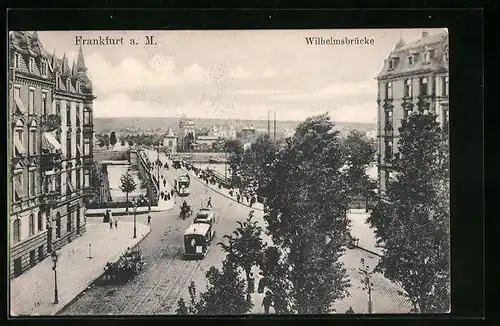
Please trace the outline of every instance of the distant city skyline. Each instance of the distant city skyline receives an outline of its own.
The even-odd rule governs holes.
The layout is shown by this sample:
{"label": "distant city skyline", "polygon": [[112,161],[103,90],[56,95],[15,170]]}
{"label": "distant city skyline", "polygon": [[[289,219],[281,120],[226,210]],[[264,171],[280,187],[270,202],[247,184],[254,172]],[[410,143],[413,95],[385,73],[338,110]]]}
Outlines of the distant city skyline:
{"label": "distant city skyline", "polygon": [[[375,79],[387,57],[401,37],[410,42],[420,37],[423,29],[360,29],[356,30],[286,30],[254,31],[41,31],[39,36],[46,50],[61,57],[65,53],[70,60],[75,59],[78,52],[75,37],[93,38],[98,36],[123,37],[125,41],[123,46],[82,45],[86,65],[94,87],[94,111],[96,117],[179,117],[184,114],[194,118],[214,118],[267,120],[268,111],[275,112],[278,120],[300,121],[309,116],[328,112],[334,121],[345,122],[376,123],[377,119],[377,83]],[[357,37],[375,40],[373,45],[307,45],[306,37],[319,37],[340,39]],[[126,40],[135,38],[142,41],[146,35],[154,35],[158,46],[144,45],[130,46]],[[441,29],[425,29],[432,35]]]}

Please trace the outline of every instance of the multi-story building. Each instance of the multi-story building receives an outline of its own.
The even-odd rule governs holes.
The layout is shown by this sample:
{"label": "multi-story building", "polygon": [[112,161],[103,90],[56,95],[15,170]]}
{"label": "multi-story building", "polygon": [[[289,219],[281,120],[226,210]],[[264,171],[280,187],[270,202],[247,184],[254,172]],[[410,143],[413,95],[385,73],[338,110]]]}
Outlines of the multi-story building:
{"label": "multi-story building", "polygon": [[51,252],[59,248],[85,231],[85,198],[92,193],[91,177],[93,164],[92,147],[93,132],[92,87],[87,75],[81,48],[76,62],[70,70],[66,57],[61,60],[50,54],[43,47],[37,33],[19,32],[9,33],[10,128],[11,141],[10,156],[10,275],[16,277],[43,259]]}
{"label": "multi-story building", "polygon": [[384,63],[383,69],[377,77],[378,83],[378,148],[377,152],[378,160],[378,179],[380,193],[383,197],[391,175],[391,160],[398,150],[397,145],[399,136],[398,131],[401,125],[401,121],[417,108],[417,101],[422,100],[429,104],[428,110],[436,114],[444,131],[448,133],[449,121],[449,72],[448,66],[449,55],[447,30],[433,35],[423,32],[421,38],[408,44],[401,38]]}

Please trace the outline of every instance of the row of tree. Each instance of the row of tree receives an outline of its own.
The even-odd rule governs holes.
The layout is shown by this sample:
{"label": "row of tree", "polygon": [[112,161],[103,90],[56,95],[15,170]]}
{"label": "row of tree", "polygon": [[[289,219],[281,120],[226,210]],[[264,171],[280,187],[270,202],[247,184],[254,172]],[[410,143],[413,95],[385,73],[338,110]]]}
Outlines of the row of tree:
{"label": "row of tree", "polygon": [[[179,313],[204,314],[240,314],[250,311],[252,306],[240,276],[240,271],[244,271],[248,279],[250,268],[258,265],[264,273],[268,289],[273,293],[274,306],[277,313],[328,313],[333,303],[347,296],[350,284],[345,267],[339,259],[344,254],[350,229],[347,214],[349,198],[358,186],[365,190],[360,166],[367,165],[365,157],[373,156],[373,151],[356,140],[359,135],[351,134],[349,140],[342,140],[327,114],[309,118],[297,127],[295,135],[281,144],[274,144],[265,136],[253,145],[253,150],[243,150],[235,143],[226,143],[231,155],[232,168],[244,183],[251,175],[267,198],[265,219],[267,232],[274,246],[264,244],[261,237],[262,229],[249,217],[233,234],[225,237],[227,241],[220,244],[227,253],[222,269],[212,268],[206,275],[210,285],[197,301],[193,294],[191,303],[179,302]],[[389,183],[386,197],[377,204],[368,220],[375,228],[378,241],[384,253],[376,270],[382,272],[386,277],[402,286],[416,311],[427,313],[448,311],[450,302],[449,275],[449,170],[447,138],[436,121],[437,116],[428,112],[428,103],[420,102],[414,113],[403,120],[399,133],[398,153],[390,163],[397,176]],[[346,148],[357,149],[347,155]]]}

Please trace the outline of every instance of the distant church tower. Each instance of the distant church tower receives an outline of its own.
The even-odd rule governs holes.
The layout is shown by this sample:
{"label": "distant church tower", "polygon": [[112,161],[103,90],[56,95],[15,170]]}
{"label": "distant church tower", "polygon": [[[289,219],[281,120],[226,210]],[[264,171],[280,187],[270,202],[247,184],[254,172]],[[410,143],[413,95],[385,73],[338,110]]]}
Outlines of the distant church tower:
{"label": "distant church tower", "polygon": [[190,133],[192,133],[194,138],[195,139],[196,139],[195,128],[195,124],[193,120],[182,117],[184,118],[181,118],[179,123],[180,135],[182,136],[186,136]]}

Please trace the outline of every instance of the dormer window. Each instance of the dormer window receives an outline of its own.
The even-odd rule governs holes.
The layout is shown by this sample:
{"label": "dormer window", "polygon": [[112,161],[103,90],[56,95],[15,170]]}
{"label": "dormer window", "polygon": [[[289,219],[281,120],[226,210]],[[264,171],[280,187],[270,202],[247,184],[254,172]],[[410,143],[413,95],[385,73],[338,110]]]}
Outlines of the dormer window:
{"label": "dormer window", "polygon": [[56,77],[56,88],[58,89],[60,86],[60,77],[58,74]]}
{"label": "dormer window", "polygon": [[76,92],[79,93],[80,91],[80,82],[78,79],[76,82],[76,86],[75,86],[76,88]]}
{"label": "dormer window", "polygon": [[42,60],[41,67],[41,72],[43,76],[47,76],[47,62],[43,61]]}
{"label": "dormer window", "polygon": [[393,58],[392,57],[389,61],[389,70],[393,70],[395,67],[395,59]]}
{"label": "dormer window", "polygon": [[34,58],[29,58],[29,72],[33,72],[34,70],[35,61]]}
{"label": "dormer window", "polygon": [[426,51],[425,53],[424,51],[423,59],[423,63],[425,64],[429,64],[430,62],[430,53],[431,55],[430,51]]}
{"label": "dormer window", "polygon": [[19,54],[16,53],[14,56],[14,68],[19,68],[20,64],[20,58],[21,58]]}
{"label": "dormer window", "polygon": [[444,51],[444,57],[443,55],[444,59],[444,62],[448,62],[449,60],[448,54],[448,50]]}
{"label": "dormer window", "polygon": [[70,80],[69,76],[66,80],[66,86],[67,90],[70,90]]}
{"label": "dormer window", "polygon": [[412,55],[411,54],[408,58],[408,60],[409,66],[413,66],[414,64],[414,56]]}

